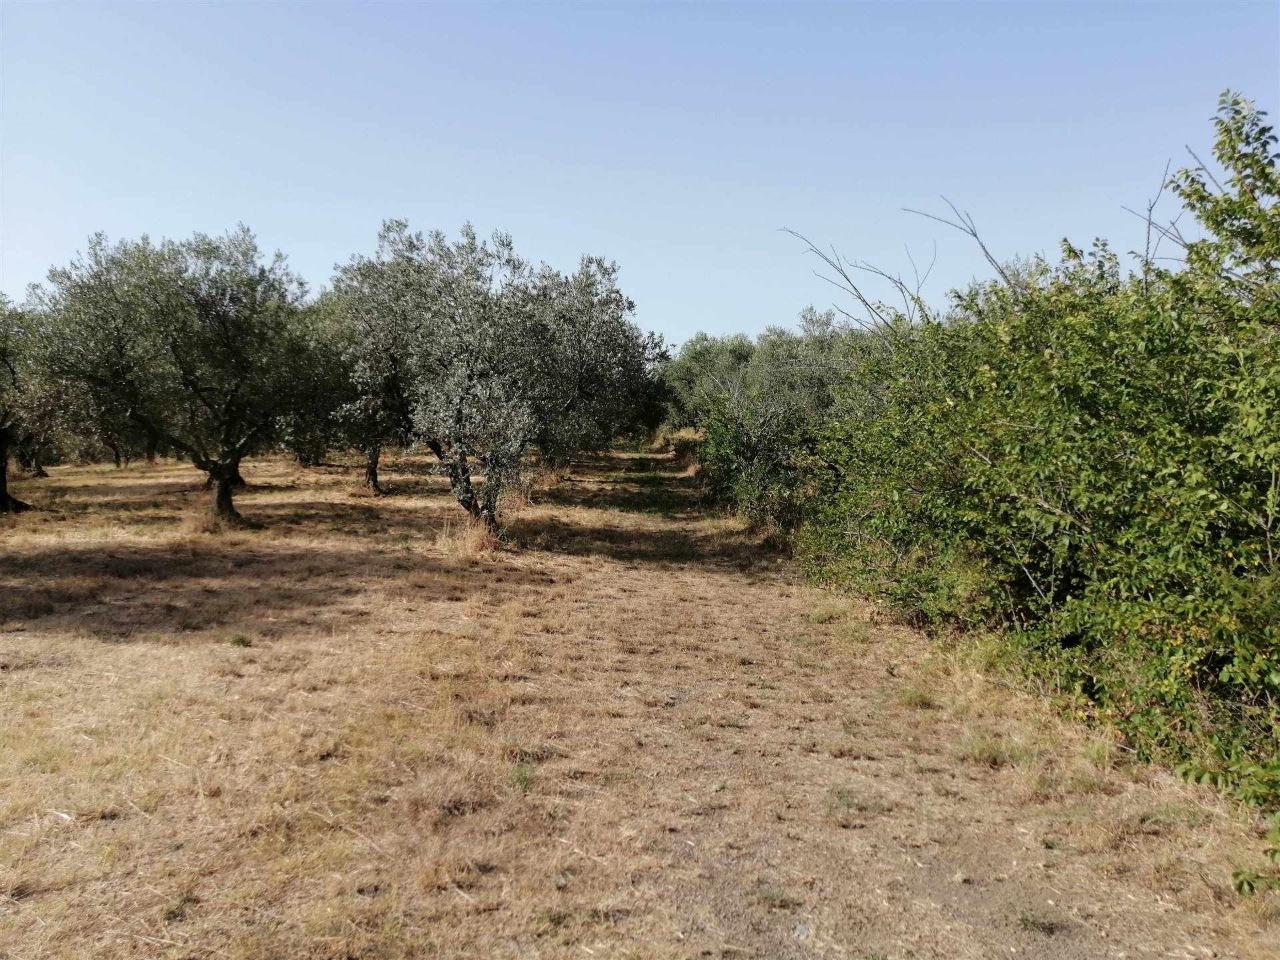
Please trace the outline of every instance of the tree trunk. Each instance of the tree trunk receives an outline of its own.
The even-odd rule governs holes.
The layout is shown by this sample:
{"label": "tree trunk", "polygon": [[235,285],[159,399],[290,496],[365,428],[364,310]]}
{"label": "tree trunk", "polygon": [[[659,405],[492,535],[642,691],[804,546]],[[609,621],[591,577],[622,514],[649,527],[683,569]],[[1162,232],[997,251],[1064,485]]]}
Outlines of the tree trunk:
{"label": "tree trunk", "polygon": [[237,464],[216,464],[209,470],[209,483],[214,491],[211,503],[211,515],[215,520],[237,526],[243,523],[243,519],[234,506],[233,492],[237,485],[235,481],[239,474]]}
{"label": "tree trunk", "polygon": [[373,492],[380,495],[386,492],[380,484],[379,472],[381,449],[379,444],[366,449],[366,462],[364,476],[364,484]]}
{"label": "tree trunk", "polygon": [[159,443],[158,438],[153,435],[148,435],[145,446],[145,459],[148,464],[156,464]]}
{"label": "tree trunk", "polygon": [[211,490],[216,486],[215,473],[219,471],[225,471],[229,477],[229,481],[234,488],[239,489],[247,488],[247,483],[240,472],[238,460],[232,463],[219,462],[219,466],[209,470],[203,488]]}
{"label": "tree trunk", "polygon": [[475,495],[468,464],[464,457],[456,458],[446,452],[442,445],[435,441],[429,441],[427,445],[445,467],[449,478],[451,491],[460,505],[473,517],[479,518],[479,505]]}
{"label": "tree trunk", "polygon": [[238,524],[243,519],[234,506],[233,497],[234,484],[228,479],[224,478],[215,481],[212,511],[215,518],[222,521]]}
{"label": "tree trunk", "polygon": [[22,512],[31,509],[30,505],[8,494],[7,478],[9,455],[9,447],[8,440],[0,435],[0,514],[10,514]]}
{"label": "tree trunk", "polygon": [[478,518],[482,520],[491,533],[497,534],[499,528],[496,495],[492,494],[488,479],[486,479],[486,486],[480,497]]}
{"label": "tree trunk", "polygon": [[495,532],[499,529],[495,506],[481,503],[476,494],[469,464],[465,455],[453,456],[445,451],[440,443],[431,440],[427,445],[446,468],[449,478],[452,492],[458,502],[472,518],[483,521],[488,529]]}
{"label": "tree trunk", "polygon": [[306,468],[318,467],[324,464],[328,449],[328,445],[319,439],[304,439],[288,447],[299,465]]}
{"label": "tree trunk", "polygon": [[37,479],[47,479],[49,475],[42,464],[41,449],[38,443],[29,437],[18,443],[14,448],[16,452],[16,459],[20,467],[27,472],[30,477]]}

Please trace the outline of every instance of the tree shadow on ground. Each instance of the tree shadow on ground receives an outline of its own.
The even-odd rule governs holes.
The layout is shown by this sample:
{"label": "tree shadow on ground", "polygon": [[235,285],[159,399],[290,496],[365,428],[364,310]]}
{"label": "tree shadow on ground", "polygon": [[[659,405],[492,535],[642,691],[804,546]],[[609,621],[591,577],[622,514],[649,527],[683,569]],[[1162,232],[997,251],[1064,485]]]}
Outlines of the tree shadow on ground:
{"label": "tree shadow on ground", "polygon": [[[601,557],[664,569],[707,565],[764,577],[779,568],[780,552],[754,533],[698,522],[696,483],[667,458],[629,455],[581,458],[572,468],[584,479],[563,483],[539,499],[558,506],[598,508],[599,514],[567,511],[516,518],[505,531],[508,542],[533,554],[533,564],[510,565],[501,552],[481,558],[446,560],[435,547],[437,534],[448,525],[466,523],[465,515],[447,494],[443,479],[427,471],[394,477],[418,497],[341,496],[325,479],[312,491],[303,479],[252,485],[238,500],[246,517],[265,526],[262,532],[139,540],[164,525],[177,530],[207,496],[196,478],[175,475],[175,467],[152,477],[109,479],[81,475],[88,483],[65,482],[44,522],[59,527],[58,540],[0,547],[0,633],[81,633],[111,641],[193,639],[237,633],[259,635],[356,628],[391,601],[407,605],[459,602],[478,595],[497,603],[524,587],[551,582],[538,568],[537,553]],[[124,522],[133,535],[81,542],[60,533],[87,518]]]}
{"label": "tree shadow on ground", "polygon": [[389,476],[408,476],[426,478],[443,478],[444,472],[440,464],[434,460],[420,457],[400,456],[384,457],[380,468],[382,473]]}
{"label": "tree shadow on ground", "polygon": [[280,500],[246,505],[244,509],[245,515],[260,523],[267,534],[284,539],[339,535],[358,538],[387,537],[382,543],[386,549],[399,549],[407,543],[436,535],[448,525],[466,522],[467,514],[454,501],[441,499],[428,503],[410,503],[395,497],[364,496],[335,500]]}
{"label": "tree shadow on ground", "polygon": [[502,566],[500,574],[436,560],[411,551],[380,548],[295,547],[285,543],[238,538],[190,543],[106,543],[81,546],[54,545],[35,550],[0,551],[0,632],[82,633],[117,642],[171,635],[234,630],[263,636],[322,625],[328,630],[358,625],[369,613],[369,590],[379,590],[381,596],[409,603],[458,602],[478,592],[495,598],[524,584],[545,582],[542,574]]}
{"label": "tree shadow on ground", "polygon": [[396,472],[387,472],[382,475],[381,482],[384,492],[378,497],[412,497],[445,496],[449,494],[448,481],[442,477],[429,475],[403,474]]}
{"label": "tree shadow on ground", "polygon": [[686,528],[672,527],[656,529],[577,524],[557,517],[519,517],[508,526],[507,533],[513,543],[524,549],[576,556],[599,556],[633,564],[675,569],[693,566],[714,566],[746,573],[773,571],[785,557],[785,553],[762,538],[749,532],[715,530],[702,533]]}
{"label": "tree shadow on ground", "polygon": [[702,511],[701,494],[691,477],[668,478],[659,484],[636,484],[632,481],[616,480],[587,484],[571,481],[565,482],[538,493],[534,498],[536,502],[561,506],[573,506],[652,514],[674,518],[695,516]]}
{"label": "tree shadow on ground", "polygon": [[668,454],[596,454],[580,456],[570,463],[567,478],[535,495],[535,502],[562,506],[581,507],[658,515],[676,519],[693,517],[703,512],[704,506],[701,488],[696,478]]}
{"label": "tree shadow on ground", "polygon": [[161,476],[148,480],[113,481],[105,478],[100,482],[64,483],[57,479],[25,481],[20,485],[26,494],[38,500],[48,500],[51,506],[57,507],[72,499],[86,498],[85,507],[97,507],[105,503],[115,503],[142,500],[153,500],[205,492],[203,475],[193,475],[186,477]]}
{"label": "tree shadow on ground", "polygon": [[685,467],[670,454],[606,452],[602,453],[578,455],[569,462],[570,473],[589,474],[599,477],[606,477],[610,475],[655,473],[669,475],[678,475],[684,473]]}
{"label": "tree shadow on ground", "polygon": [[[88,515],[152,528],[181,524],[184,518],[206,511],[213,495],[200,476],[175,476],[171,473],[148,478],[69,480],[34,481],[21,486],[44,519],[80,519]],[[330,531],[353,532],[364,522],[372,532],[386,532],[387,524],[379,522],[377,503],[395,507],[398,498],[442,496],[448,493],[447,481],[438,477],[391,479],[389,498],[371,495],[352,475],[352,484],[309,484],[306,473],[293,479],[254,481],[250,473],[248,484],[235,492],[236,506],[248,521],[268,527],[278,522],[295,525],[305,523]],[[392,521],[412,534],[438,530],[448,512],[442,507],[395,509]],[[270,496],[280,494],[298,494],[297,498]],[[319,477],[332,476],[326,471],[316,471]],[[316,491],[324,491],[329,497],[315,496]]]}

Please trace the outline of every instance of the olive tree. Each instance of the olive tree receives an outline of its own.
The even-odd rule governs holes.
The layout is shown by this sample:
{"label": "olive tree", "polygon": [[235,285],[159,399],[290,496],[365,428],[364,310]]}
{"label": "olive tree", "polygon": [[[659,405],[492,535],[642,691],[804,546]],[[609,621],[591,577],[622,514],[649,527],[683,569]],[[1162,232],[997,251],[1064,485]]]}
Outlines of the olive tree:
{"label": "olive tree", "polygon": [[641,333],[631,319],[635,305],[618,290],[616,264],[596,257],[583,257],[576,272],[567,276],[544,266],[539,272],[534,285],[534,309],[536,313],[533,384],[541,414],[532,443],[544,459],[562,461],[577,451],[595,449],[642,424],[654,425],[657,363],[667,355],[660,336]]}
{"label": "olive tree", "polygon": [[370,335],[366,396],[381,418],[372,420],[371,441],[388,428],[403,429],[405,413],[414,439],[438,458],[461,507],[493,529],[498,526],[498,500],[503,490],[521,475],[531,451],[557,457],[604,442],[625,423],[646,390],[655,342],[642,335],[631,319],[633,304],[617,289],[617,266],[598,258],[584,257],[576,273],[566,276],[546,266],[536,267],[516,253],[509,236],[498,233],[485,242],[468,224],[454,242],[438,231],[424,237],[399,220],[385,223],[374,258],[355,258],[341,271],[335,288],[347,297],[348,309],[362,330],[376,331],[382,339]]}
{"label": "olive tree", "polygon": [[294,387],[286,410],[278,419],[278,442],[301,466],[319,466],[330,449],[346,447],[348,436],[344,413],[355,397],[354,383],[347,361],[347,333],[341,321],[334,295],[327,291],[302,308],[298,320],[301,347],[293,370]]}
{"label": "olive tree", "polygon": [[[13,458],[32,478],[43,479],[49,476],[44,467],[58,458],[69,439],[84,433],[83,425],[87,420],[83,406],[83,394],[67,384],[46,376],[33,355],[35,351],[29,351],[21,392],[22,399],[19,423],[12,445]],[[34,341],[38,335],[34,328],[41,318],[28,315],[28,335]]]}
{"label": "olive tree", "polygon": [[702,480],[711,496],[730,504],[756,522],[790,528],[800,521],[806,506],[802,465],[814,448],[818,432],[827,421],[838,391],[853,369],[854,346],[861,334],[851,326],[838,322],[833,312],[820,312],[809,306],[801,313],[799,331],[771,326],[753,341],[741,335],[719,338],[700,333],[687,341],[662,373],[669,387],[671,425],[698,427],[705,435],[700,451]]}
{"label": "olive tree", "polygon": [[51,319],[45,354],[50,369],[65,379],[82,384],[100,405],[118,414],[137,431],[186,456],[209,477],[213,492],[212,512],[222,521],[240,521],[232,499],[242,459],[272,441],[279,417],[292,404],[306,347],[297,323],[304,289],[280,253],[265,258],[252,233],[243,226],[220,237],[198,234],[183,242],[122,241],[113,245],[100,235],[91,240],[88,251],[67,266],[53,269],[36,296]]}
{"label": "olive tree", "polygon": [[11,450],[19,439],[26,382],[26,371],[30,350],[29,328],[22,313],[16,309],[4,295],[0,293],[0,513],[16,513],[29,509],[29,505],[9,494],[7,483],[8,466]]}
{"label": "olive tree", "polygon": [[383,493],[379,473],[381,456],[384,446],[407,445],[413,440],[414,367],[416,343],[427,318],[424,308],[427,264],[423,237],[410,232],[406,221],[387,221],[380,232],[377,251],[373,257],[354,257],[337,271],[332,298],[340,321],[342,349],[351,395],[337,412],[352,444],[365,456],[364,484],[375,493]]}

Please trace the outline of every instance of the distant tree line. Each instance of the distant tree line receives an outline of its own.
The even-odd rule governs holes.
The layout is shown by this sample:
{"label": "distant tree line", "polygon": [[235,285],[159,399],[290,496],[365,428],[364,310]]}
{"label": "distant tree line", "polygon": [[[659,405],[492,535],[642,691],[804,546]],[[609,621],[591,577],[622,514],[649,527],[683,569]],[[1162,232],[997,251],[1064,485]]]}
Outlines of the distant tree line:
{"label": "distant tree line", "polygon": [[[1280,806],[1280,155],[1264,115],[1241,97],[1225,94],[1215,126],[1218,177],[1201,163],[1175,174],[1166,184],[1198,231],[1147,216],[1148,242],[1130,272],[1102,241],[1087,252],[1065,243],[1060,261],[991,262],[997,278],[953,293],[944,310],[931,307],[913,283],[893,281],[901,300],[894,306],[866,297],[855,266],[826,252],[826,266],[861,308],[848,318],[809,315],[798,333],[769,332],[757,339],[697,337],[684,345],[664,372],[672,398],[670,427],[693,426],[701,434],[703,473],[709,492],[761,522],[782,529],[815,575],[883,597],[922,623],[1002,629],[1009,662],[1050,682],[1077,707],[1118,725],[1143,755],[1177,761],[1188,775],[1217,782],[1252,800]],[[971,219],[957,213],[953,224],[977,238]]]}
{"label": "distant tree line", "polygon": [[476,520],[497,529],[500,495],[526,469],[532,455],[555,463],[634,428],[655,405],[655,365],[663,354],[659,339],[641,332],[632,320],[633,304],[618,288],[615,264],[587,256],[569,276],[522,258],[504,233],[483,240],[467,225],[458,240],[413,232],[404,221],[388,221],[372,256],[356,256],[338,269],[331,289],[312,299],[282,254],[266,255],[245,226],[219,237],[198,234],[185,241],[92,237],[86,251],[51,271],[20,306],[0,299],[0,513],[28,508],[7,490],[8,464],[14,457],[35,476],[51,461],[108,452],[114,461],[167,454],[184,458],[209,478],[212,512],[221,522],[240,523],[234,499],[245,457],[275,449],[289,450],[304,464],[318,464],[331,449],[360,450],[370,490],[383,493],[378,466],[385,447],[419,447],[437,460],[458,502]]}

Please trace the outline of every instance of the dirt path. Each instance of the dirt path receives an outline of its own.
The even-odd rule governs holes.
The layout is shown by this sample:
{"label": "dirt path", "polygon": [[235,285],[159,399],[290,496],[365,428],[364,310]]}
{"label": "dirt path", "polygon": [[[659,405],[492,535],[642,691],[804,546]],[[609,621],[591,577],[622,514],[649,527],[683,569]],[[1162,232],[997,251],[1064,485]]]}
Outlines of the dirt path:
{"label": "dirt path", "polygon": [[1276,957],[1280,934],[1260,904],[1237,905],[1224,866],[1248,838],[1216,802],[1148,769],[1117,764],[1111,752],[965,671],[941,667],[918,636],[807,587],[735,524],[698,515],[686,484],[658,462],[624,457],[581,469],[513,524],[521,549],[473,555],[464,536],[438,533],[452,513],[435,480],[402,478],[400,496],[377,502],[349,498],[345,478],[264,464],[251,479],[272,482],[244,499],[244,510],[272,521],[266,532],[225,537],[177,536],[166,499],[189,497],[180,468],[123,478],[96,471],[61,471],[53,480],[63,515],[10,525],[0,555],[0,891],[0,957],[410,958],[431,957],[1081,958]]}

